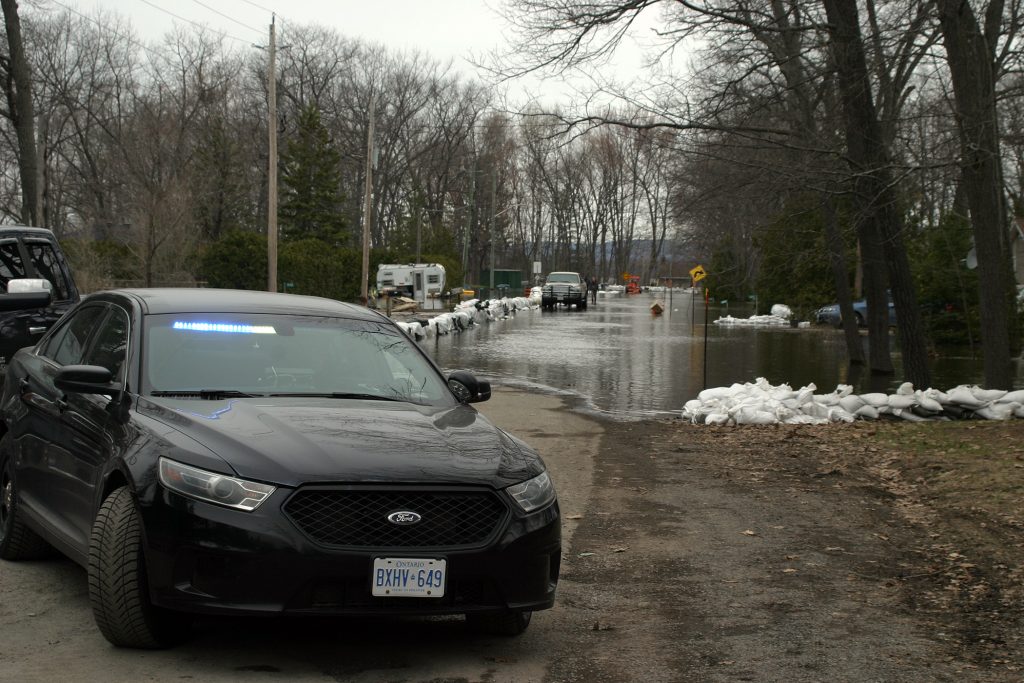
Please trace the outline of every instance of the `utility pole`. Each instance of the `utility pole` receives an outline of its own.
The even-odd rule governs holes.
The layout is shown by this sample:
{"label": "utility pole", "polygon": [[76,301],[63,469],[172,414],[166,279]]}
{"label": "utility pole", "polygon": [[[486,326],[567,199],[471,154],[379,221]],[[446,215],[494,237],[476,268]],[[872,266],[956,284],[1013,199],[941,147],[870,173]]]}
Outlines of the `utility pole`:
{"label": "utility pole", "polygon": [[268,172],[268,227],[267,232],[268,266],[268,292],[278,292],[277,279],[278,243],[278,194],[277,171],[278,162],[277,143],[276,67],[275,18],[273,14],[269,30],[269,55],[268,78],[269,116],[268,127],[269,135]]}
{"label": "utility pole", "polygon": [[420,264],[421,260],[421,212],[417,206],[415,219],[416,227],[416,255],[415,262]]}
{"label": "utility pole", "polygon": [[369,108],[369,118],[367,142],[366,169],[366,177],[364,195],[363,233],[362,238],[362,265],[361,300],[365,305],[369,305],[368,281],[369,272],[370,231],[372,207],[372,179],[374,124],[376,95],[372,93]]}
{"label": "utility pole", "polygon": [[468,260],[469,254],[470,234],[474,227],[477,218],[476,195],[477,165],[476,153],[474,148],[473,155],[473,164],[469,180],[469,195],[467,203],[468,214],[464,228],[463,239],[462,260],[464,277],[463,275],[463,282],[470,282],[469,262]]}
{"label": "utility pole", "polygon": [[488,294],[489,298],[494,298],[494,284],[495,252],[495,228],[497,212],[496,201],[496,185],[497,181],[496,174],[496,170],[492,168],[491,199],[490,238],[490,277]]}

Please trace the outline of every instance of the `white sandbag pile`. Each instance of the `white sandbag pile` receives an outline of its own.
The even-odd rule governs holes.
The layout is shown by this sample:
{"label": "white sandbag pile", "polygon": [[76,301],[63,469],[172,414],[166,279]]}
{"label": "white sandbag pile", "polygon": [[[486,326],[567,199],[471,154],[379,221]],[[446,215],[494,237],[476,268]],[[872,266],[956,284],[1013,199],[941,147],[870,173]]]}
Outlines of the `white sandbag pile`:
{"label": "white sandbag pile", "polygon": [[465,330],[474,325],[503,320],[515,315],[516,311],[536,309],[537,305],[528,298],[522,297],[482,300],[473,299],[459,304],[454,311],[444,313],[429,319],[415,319],[396,322],[409,336],[418,341],[433,336],[440,336]]}
{"label": "white sandbag pile", "polygon": [[961,385],[947,392],[934,389],[916,390],[910,382],[902,384],[893,395],[881,393],[852,394],[852,386],[840,384],[832,393],[816,395],[813,383],[795,391],[787,384],[773,386],[763,377],[753,382],[704,390],[694,399],[683,405],[682,417],[696,424],[722,425],[759,424],[823,424],[833,422],[852,422],[859,419],[875,419],[887,415],[913,421],[970,418],[997,419],[1024,418],[1024,391],[986,390],[975,386]]}
{"label": "white sandbag pile", "polygon": [[[771,309],[771,313],[767,315],[753,315],[747,318],[735,318],[729,315],[724,316],[715,320],[714,323],[719,325],[738,326],[789,326],[792,315],[791,309],[787,306],[783,304],[774,304]],[[809,327],[810,323],[805,320],[797,324],[801,327]]]}

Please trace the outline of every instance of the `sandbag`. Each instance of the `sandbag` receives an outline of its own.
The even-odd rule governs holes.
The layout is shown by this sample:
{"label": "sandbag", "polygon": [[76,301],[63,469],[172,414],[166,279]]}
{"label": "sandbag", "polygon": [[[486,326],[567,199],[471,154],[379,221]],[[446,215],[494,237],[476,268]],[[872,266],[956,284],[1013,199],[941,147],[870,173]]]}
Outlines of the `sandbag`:
{"label": "sandbag", "polygon": [[888,405],[889,397],[885,393],[874,392],[873,393],[861,394],[860,397],[864,402],[866,404],[871,405],[877,408]]}
{"label": "sandbag", "polygon": [[869,404],[865,404],[855,411],[854,415],[863,419],[878,419],[879,414],[877,409],[873,406]]}
{"label": "sandbag", "polygon": [[986,402],[976,397],[969,387],[965,385],[961,385],[956,387],[948,392],[948,398],[950,402],[964,408],[976,409],[982,407]]}
{"label": "sandbag", "polygon": [[1000,403],[1019,403],[1024,404],[1024,390],[1008,391],[1004,396],[996,401]]}
{"label": "sandbag", "polygon": [[856,413],[858,409],[865,405],[865,401],[858,395],[849,395],[839,399],[839,406],[846,411],[852,414]]}
{"label": "sandbag", "polygon": [[889,396],[889,407],[893,409],[907,409],[916,404],[916,398],[912,395],[906,395],[897,394]]}
{"label": "sandbag", "polygon": [[776,416],[769,412],[745,406],[737,410],[732,416],[736,424],[776,424]]}
{"label": "sandbag", "polygon": [[915,394],[918,406],[924,410],[929,412],[938,413],[942,411],[942,404],[924,392],[919,391]]}
{"label": "sandbag", "polygon": [[1006,395],[1007,391],[998,389],[983,389],[977,386],[973,386],[969,389],[976,399],[982,402],[989,402],[1001,400]]}

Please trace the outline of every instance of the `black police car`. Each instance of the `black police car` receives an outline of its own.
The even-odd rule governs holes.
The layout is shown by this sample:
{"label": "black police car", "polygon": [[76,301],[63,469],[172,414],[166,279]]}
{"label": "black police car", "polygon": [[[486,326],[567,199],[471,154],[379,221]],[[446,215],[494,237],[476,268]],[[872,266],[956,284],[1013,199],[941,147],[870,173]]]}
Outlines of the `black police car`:
{"label": "black police car", "polygon": [[11,561],[36,556],[54,546],[88,569],[90,599],[98,626],[112,644],[133,647],[164,647],[188,633],[188,613],[321,615],[462,614],[481,630],[514,635],[527,628],[531,612],[552,607],[560,564],[560,522],[556,495],[541,458],[525,444],[490,424],[467,403],[489,399],[490,386],[461,371],[445,378],[419,348],[388,319],[366,309],[319,298],[266,293],[194,289],[140,289],[95,293],[76,307],[34,347],[21,350],[10,363],[0,409],[7,430],[0,441],[0,556]]}

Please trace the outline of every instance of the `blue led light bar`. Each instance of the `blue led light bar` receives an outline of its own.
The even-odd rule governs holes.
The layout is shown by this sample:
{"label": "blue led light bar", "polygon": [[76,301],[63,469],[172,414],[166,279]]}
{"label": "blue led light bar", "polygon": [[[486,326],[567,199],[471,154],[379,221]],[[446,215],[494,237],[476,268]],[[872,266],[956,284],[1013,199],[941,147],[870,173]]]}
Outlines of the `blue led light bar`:
{"label": "blue led light bar", "polygon": [[276,334],[276,329],[272,326],[262,326],[234,323],[222,323],[177,321],[172,324],[172,329],[178,330],[198,332],[212,332],[238,334]]}

